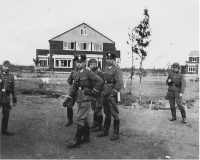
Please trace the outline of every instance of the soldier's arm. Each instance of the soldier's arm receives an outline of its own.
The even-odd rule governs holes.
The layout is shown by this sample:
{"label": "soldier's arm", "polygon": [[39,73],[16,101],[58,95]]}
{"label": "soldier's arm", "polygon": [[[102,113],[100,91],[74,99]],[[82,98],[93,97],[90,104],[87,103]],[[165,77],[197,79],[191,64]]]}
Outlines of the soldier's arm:
{"label": "soldier's arm", "polygon": [[123,85],[123,80],[122,73],[120,69],[121,68],[115,67],[117,68],[114,72],[114,77],[116,84],[114,89],[112,89],[116,92],[118,92],[122,89]]}
{"label": "soldier's arm", "polygon": [[12,77],[12,99],[13,103],[17,103],[16,93],[15,86],[15,81],[13,75]]}
{"label": "soldier's arm", "polygon": [[89,79],[93,81],[93,86],[94,84],[93,89],[97,92],[101,92],[103,85],[103,81],[98,75],[91,71],[88,71],[87,74]]}
{"label": "soldier's arm", "polygon": [[186,82],[185,77],[182,73],[181,78],[181,92],[183,95],[185,90],[186,84]]}
{"label": "soldier's arm", "polygon": [[67,81],[71,86],[73,83],[73,75],[74,71],[72,71],[69,76],[67,80]]}

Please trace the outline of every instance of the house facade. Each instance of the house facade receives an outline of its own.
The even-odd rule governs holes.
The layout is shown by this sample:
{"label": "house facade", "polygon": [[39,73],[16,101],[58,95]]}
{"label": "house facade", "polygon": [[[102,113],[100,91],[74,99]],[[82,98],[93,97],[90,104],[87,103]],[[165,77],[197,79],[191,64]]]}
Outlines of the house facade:
{"label": "house facade", "polygon": [[186,61],[185,72],[187,74],[199,74],[199,51],[191,51],[191,53],[189,55],[189,61]]}
{"label": "house facade", "polygon": [[105,53],[108,51],[111,51],[115,53],[117,58],[115,62],[119,62],[120,56],[120,52],[121,51],[117,50],[116,51],[115,42],[105,36],[88,25],[84,23],[81,24],[49,40],[49,46],[50,46],[49,50],[39,49],[36,50],[36,58],[39,62],[39,64],[35,66],[57,71],[60,71],[69,72],[75,67],[74,56],[78,54],[85,54],[86,56],[86,66],[88,66],[88,61],[93,58],[95,58],[96,59],[103,70],[105,69],[106,65]]}

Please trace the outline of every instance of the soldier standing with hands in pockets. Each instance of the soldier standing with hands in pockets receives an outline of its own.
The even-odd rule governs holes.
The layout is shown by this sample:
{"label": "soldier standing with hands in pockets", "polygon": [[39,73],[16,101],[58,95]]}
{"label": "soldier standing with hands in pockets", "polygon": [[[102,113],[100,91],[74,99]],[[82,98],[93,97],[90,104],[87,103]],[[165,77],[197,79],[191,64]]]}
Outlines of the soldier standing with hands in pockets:
{"label": "soldier standing with hands in pockets", "polygon": [[2,119],[2,123],[1,134],[4,135],[12,136],[14,134],[8,131],[7,132],[9,118],[10,112],[12,108],[10,104],[10,98],[11,100],[10,94],[12,94],[12,99],[13,105],[14,107],[17,102],[17,100],[15,92],[15,84],[14,77],[13,75],[9,73],[10,68],[10,64],[11,65],[9,61],[4,61],[2,67],[2,71],[0,71],[0,108],[2,105],[2,112],[3,116]]}

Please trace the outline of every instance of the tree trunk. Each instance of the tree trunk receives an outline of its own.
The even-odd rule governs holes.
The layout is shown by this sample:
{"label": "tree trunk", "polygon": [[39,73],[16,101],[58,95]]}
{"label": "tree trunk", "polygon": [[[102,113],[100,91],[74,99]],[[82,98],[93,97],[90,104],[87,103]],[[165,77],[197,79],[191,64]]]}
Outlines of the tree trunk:
{"label": "tree trunk", "polygon": [[139,91],[139,105],[141,105],[142,95],[141,96],[142,87],[141,89],[142,85],[141,87],[142,74],[142,59],[141,57],[140,68],[140,78]]}

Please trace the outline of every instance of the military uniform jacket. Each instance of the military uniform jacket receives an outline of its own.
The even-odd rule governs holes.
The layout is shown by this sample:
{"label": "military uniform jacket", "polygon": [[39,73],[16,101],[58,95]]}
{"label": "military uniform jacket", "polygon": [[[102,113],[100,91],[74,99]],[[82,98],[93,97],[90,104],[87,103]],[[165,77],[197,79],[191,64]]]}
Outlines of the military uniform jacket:
{"label": "military uniform jacket", "polygon": [[[96,74],[103,80],[104,78],[104,74],[102,70],[98,69],[93,69],[95,70],[90,70],[92,71]],[[101,90],[98,95],[95,96],[99,97],[101,96],[101,92],[103,88],[103,84]]]}
{"label": "military uniform jacket", "polygon": [[10,95],[11,93],[12,95],[12,97],[13,103],[17,103],[16,95],[15,90],[15,85],[14,76],[11,74],[10,73],[6,74],[4,74],[1,70],[0,73],[0,103],[10,103],[11,98]]}
{"label": "military uniform jacket", "polygon": [[76,98],[76,102],[79,103],[83,102],[92,101],[94,97],[90,95],[85,95],[85,91],[88,90],[92,91],[93,90],[98,91],[96,92],[101,92],[102,87],[103,85],[103,81],[98,75],[93,72],[89,70],[84,68],[76,74],[74,83],[73,83],[70,91],[69,96],[73,98],[75,97]]}
{"label": "military uniform jacket", "polygon": [[107,67],[105,72],[104,75],[104,84],[105,82],[103,89],[103,95],[111,94],[111,91],[119,92],[123,86],[123,82],[122,73],[119,67],[114,65]]}
{"label": "military uniform jacket", "polygon": [[71,85],[72,85],[75,79],[77,72],[76,70],[72,70],[69,77],[68,76],[67,82]]}
{"label": "military uniform jacket", "polygon": [[[168,86],[168,91],[179,92],[183,94],[186,86],[185,76],[181,73],[180,72],[176,73],[175,72],[171,72],[168,77],[166,81],[166,83],[169,87]],[[168,82],[168,81],[170,78],[172,82]]]}

